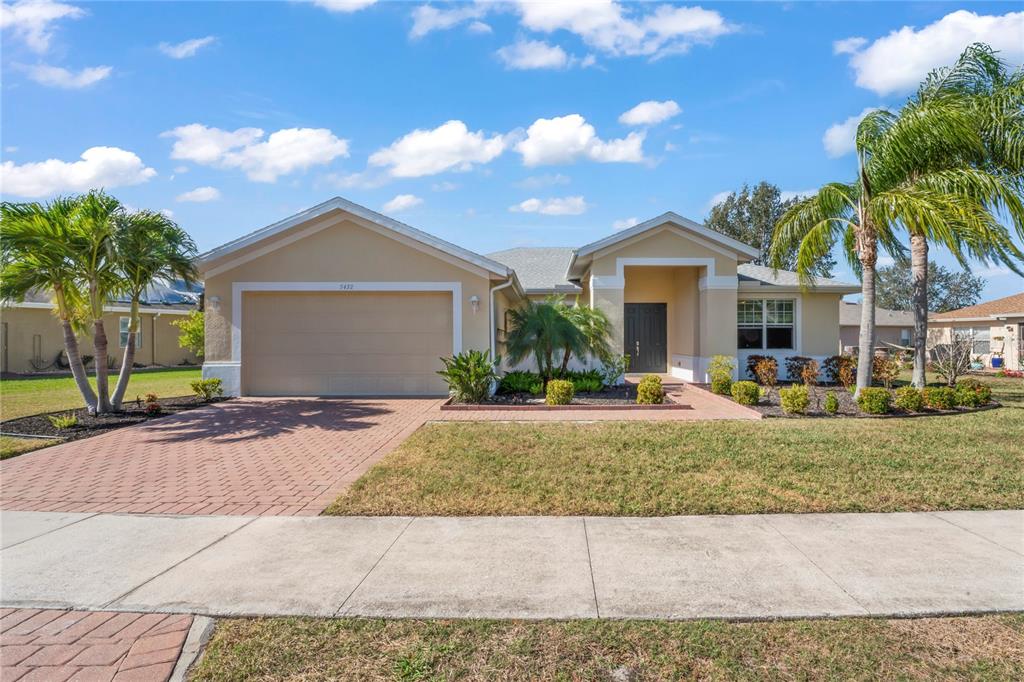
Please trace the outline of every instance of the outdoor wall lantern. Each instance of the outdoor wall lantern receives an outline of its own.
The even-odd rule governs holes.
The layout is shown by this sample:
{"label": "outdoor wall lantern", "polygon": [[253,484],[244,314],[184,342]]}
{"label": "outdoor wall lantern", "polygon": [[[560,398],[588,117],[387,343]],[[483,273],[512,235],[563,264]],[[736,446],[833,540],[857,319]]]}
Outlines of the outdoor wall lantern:
{"label": "outdoor wall lantern", "polygon": [[469,298],[469,300],[473,313],[475,314],[479,311],[480,300],[477,295],[474,295]]}

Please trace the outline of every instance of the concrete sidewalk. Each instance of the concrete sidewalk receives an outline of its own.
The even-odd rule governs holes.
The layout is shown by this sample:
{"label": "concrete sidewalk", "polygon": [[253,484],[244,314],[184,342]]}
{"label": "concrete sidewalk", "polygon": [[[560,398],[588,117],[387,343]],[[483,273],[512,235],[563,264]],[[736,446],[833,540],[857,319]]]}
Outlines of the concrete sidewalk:
{"label": "concrete sidewalk", "polygon": [[0,600],[3,606],[196,613],[214,615],[273,615],[532,618],[759,618],[858,615],[912,615],[1024,610],[1024,511],[635,518],[586,517],[346,518],[225,517],[9,512],[1,513]]}

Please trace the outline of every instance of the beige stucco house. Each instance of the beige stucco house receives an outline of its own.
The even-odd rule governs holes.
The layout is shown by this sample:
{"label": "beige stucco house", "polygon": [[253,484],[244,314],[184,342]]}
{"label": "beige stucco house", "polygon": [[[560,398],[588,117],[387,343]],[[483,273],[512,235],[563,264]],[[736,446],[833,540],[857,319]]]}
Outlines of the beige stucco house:
{"label": "beige stucco house", "polygon": [[956,335],[971,339],[973,356],[987,367],[993,367],[993,358],[998,358],[1005,369],[1024,370],[1024,292],[994,300],[943,313],[932,314],[929,318],[930,344],[947,343]]}
{"label": "beige stucco house", "polygon": [[[892,350],[893,346],[909,347],[912,343],[914,316],[912,312],[880,308],[876,307],[876,350]],[[859,343],[860,325],[862,310],[861,304],[841,300],[839,313],[840,333],[840,352],[856,356]]]}
{"label": "beige stucco house", "polygon": [[206,351],[203,375],[222,378],[227,392],[234,395],[307,395],[444,394],[439,358],[468,349],[491,349],[499,355],[506,328],[505,312],[530,297],[561,294],[605,310],[614,325],[613,345],[632,358],[632,370],[671,373],[685,380],[705,381],[708,361],[716,353],[744,360],[751,354],[827,358],[838,347],[838,299],[859,287],[834,280],[819,280],[812,290],[802,291],[795,274],[748,264],[758,254],[750,247],[671,212],[583,247],[567,249],[512,249],[485,257],[340,198],[333,199],[215,249],[200,258],[206,293]]}
{"label": "beige stucco house", "polygon": [[[0,371],[23,374],[64,369],[57,360],[64,349],[63,331],[54,311],[54,306],[46,296],[39,295],[22,302],[4,304],[0,311],[0,330],[2,345],[0,356]],[[140,330],[136,337],[135,362],[144,365],[173,366],[185,363],[198,364],[199,360],[194,354],[180,347],[178,341],[179,329],[171,324],[189,313],[196,305],[148,305],[140,307]],[[127,305],[112,304],[105,307],[104,325],[108,338],[108,351],[115,367],[119,366],[126,342],[130,309]],[[81,352],[85,355],[92,354],[92,334],[80,334],[78,339]]]}

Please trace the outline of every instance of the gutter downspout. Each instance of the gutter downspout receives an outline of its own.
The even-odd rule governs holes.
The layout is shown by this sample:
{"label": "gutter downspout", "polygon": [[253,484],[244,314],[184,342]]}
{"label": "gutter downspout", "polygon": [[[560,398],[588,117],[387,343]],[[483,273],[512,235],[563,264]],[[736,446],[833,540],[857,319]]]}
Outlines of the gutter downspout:
{"label": "gutter downspout", "polygon": [[508,281],[503,284],[494,287],[490,289],[489,313],[490,321],[489,331],[490,349],[492,359],[496,358],[496,315],[495,311],[496,307],[496,300],[495,295],[498,291],[512,286],[514,282],[511,276]]}

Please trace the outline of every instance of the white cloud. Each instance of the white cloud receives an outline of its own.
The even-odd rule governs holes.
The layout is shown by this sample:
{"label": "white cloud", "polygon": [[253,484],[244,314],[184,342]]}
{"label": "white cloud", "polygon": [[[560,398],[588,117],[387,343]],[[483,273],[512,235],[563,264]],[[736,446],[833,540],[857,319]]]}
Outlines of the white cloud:
{"label": "white cloud", "polygon": [[0,168],[0,184],[4,193],[24,197],[41,197],[61,192],[79,192],[97,188],[110,188],[140,184],[146,182],[157,174],[155,170],[146,166],[135,153],[114,147],[93,147],[84,151],[78,161],[68,162],[56,159],[18,165],[10,161],[4,162]]}
{"label": "white cloud", "polygon": [[640,162],[644,160],[642,146],[645,137],[644,133],[631,132],[626,138],[604,141],[597,136],[594,128],[579,113],[550,119],[538,119],[526,130],[526,137],[516,145],[516,150],[522,155],[525,166],[535,166],[549,164],[566,164],[584,158],[599,162]]}
{"label": "white cloud", "polygon": [[376,3],[376,0],[312,0],[314,5],[332,12],[343,13],[353,13],[371,6]]}
{"label": "white cloud", "polygon": [[435,174],[450,170],[468,171],[476,164],[486,164],[499,156],[506,149],[506,139],[500,134],[488,138],[483,131],[470,132],[464,122],[457,120],[451,120],[431,130],[417,129],[400,138],[387,147],[376,151],[369,158],[369,165],[387,167],[390,174],[395,177],[417,177]]}
{"label": "white cloud", "polygon": [[585,212],[588,206],[582,196],[570,196],[562,198],[554,198],[543,200],[536,198],[527,199],[508,209],[513,212],[538,213],[546,215],[579,215]]}
{"label": "white cloud", "polygon": [[169,218],[173,219],[175,214],[173,210],[166,208],[160,210],[160,213]]}
{"label": "white cloud", "polygon": [[344,189],[358,188],[359,189],[377,189],[389,183],[391,179],[386,173],[366,171],[362,172],[347,174],[340,174],[332,173],[325,175],[324,180],[329,184]]}
{"label": "white cloud", "polygon": [[859,114],[852,116],[841,122],[831,125],[824,134],[822,140],[826,153],[831,157],[836,158],[854,151],[856,147],[856,136],[857,128],[861,120],[869,113],[876,110],[876,108],[864,108]]}
{"label": "white cloud", "polygon": [[200,38],[186,40],[182,42],[174,44],[163,42],[159,43],[159,50],[165,55],[175,59],[182,59],[192,57],[202,48],[212,44],[216,41],[216,36],[207,36]]}
{"label": "white cloud", "polygon": [[83,10],[72,5],[46,0],[23,0],[13,4],[0,4],[0,28],[9,30],[35,52],[44,53],[48,50],[53,31],[51,24],[65,18],[76,19],[86,15]]}
{"label": "white cloud", "polygon": [[491,26],[484,22],[480,21],[473,21],[468,25],[467,29],[470,33],[479,34],[489,34],[493,32]]}
{"label": "white cloud", "polygon": [[382,210],[388,213],[399,212],[410,209],[423,203],[423,199],[411,194],[400,194],[384,204]]}
{"label": "white cloud", "polygon": [[835,52],[851,54],[849,62],[855,73],[857,85],[882,95],[913,90],[933,68],[952,64],[968,45],[975,42],[983,42],[1000,52],[1000,57],[1014,64],[1024,62],[1024,12],[1010,12],[1004,15],[982,15],[966,10],[957,10],[918,30],[908,25],[896,30],[866,46],[867,41],[858,43],[856,37],[837,42],[834,47]]}
{"label": "white cloud", "polygon": [[448,181],[442,181],[444,182],[434,183],[431,187],[431,189],[436,192],[442,192],[453,191],[459,188],[459,185],[456,183]]}
{"label": "white cloud", "polygon": [[337,138],[329,129],[293,128],[276,131],[264,140],[265,131],[257,128],[241,128],[232,132],[199,124],[190,124],[164,132],[160,136],[175,138],[170,158],[223,168],[236,168],[244,171],[250,180],[262,182],[274,182],[280,176],[319,165],[325,165],[339,157],[348,157],[349,140]]}
{"label": "white cloud", "polygon": [[544,174],[546,175],[530,176],[514,184],[519,187],[526,189],[537,189],[552,186],[569,184],[572,180],[569,176],[562,174]]}
{"label": "white cloud", "polygon": [[851,37],[845,39],[834,41],[833,46],[833,54],[855,54],[869,41],[865,38],[861,37]]}
{"label": "white cloud", "polygon": [[7,146],[3,148],[6,153],[12,153],[12,154],[17,152],[19,148],[16,146]]}
{"label": "white cloud", "polygon": [[[490,9],[486,3],[479,3],[467,4],[456,4],[447,9],[441,9],[428,4],[419,5],[412,13],[413,23],[409,36],[414,39],[422,37],[435,30],[447,30],[465,22],[472,22],[469,28],[475,32],[490,32],[490,27],[479,21]],[[482,31],[482,26],[486,26],[487,31]]]}
{"label": "white cloud", "polygon": [[179,174],[183,174],[188,172],[189,171],[189,167],[183,165],[179,165],[174,168],[174,173]]}
{"label": "white cloud", "polygon": [[716,193],[712,196],[707,203],[706,207],[707,211],[721,203],[727,199],[732,192],[727,190]]}
{"label": "white cloud", "polygon": [[544,69],[563,69],[570,65],[570,57],[562,48],[542,41],[519,40],[515,43],[501,48],[496,53],[508,69],[519,70]]}
{"label": "white cloud", "polygon": [[671,142],[667,141],[664,146],[664,151],[668,153],[673,152],[678,150],[677,146]]}
{"label": "white cloud", "polygon": [[662,56],[686,52],[693,44],[710,44],[718,37],[737,31],[738,27],[730,24],[716,11],[695,7],[660,5],[650,12],[641,12],[638,5],[625,6],[611,0],[595,0],[587,2],[533,2],[529,0],[519,0],[517,4],[523,26],[534,31],[549,33],[564,30],[574,33],[591,47],[613,56],[635,55]]}
{"label": "white cloud", "polygon": [[620,123],[631,126],[646,126],[658,124],[681,113],[681,109],[675,101],[669,100],[662,102],[651,100],[642,102],[622,114],[618,119]]}
{"label": "white cloud", "polygon": [[203,186],[181,194],[176,197],[176,201],[181,202],[189,202],[202,203],[216,200],[221,197],[220,191],[216,188],[211,186]]}
{"label": "white cloud", "polygon": [[1014,274],[1009,267],[996,265],[990,265],[979,269],[973,270],[973,274],[989,278],[996,278],[1008,276]]}
{"label": "white cloud", "polygon": [[29,78],[42,85],[66,89],[83,89],[107,78],[112,73],[112,68],[108,66],[88,67],[76,72],[59,67],[40,64],[26,67]]}
{"label": "white cloud", "polygon": [[613,230],[618,231],[624,230],[639,224],[640,220],[636,217],[630,217],[624,219],[613,221],[612,226]]}

